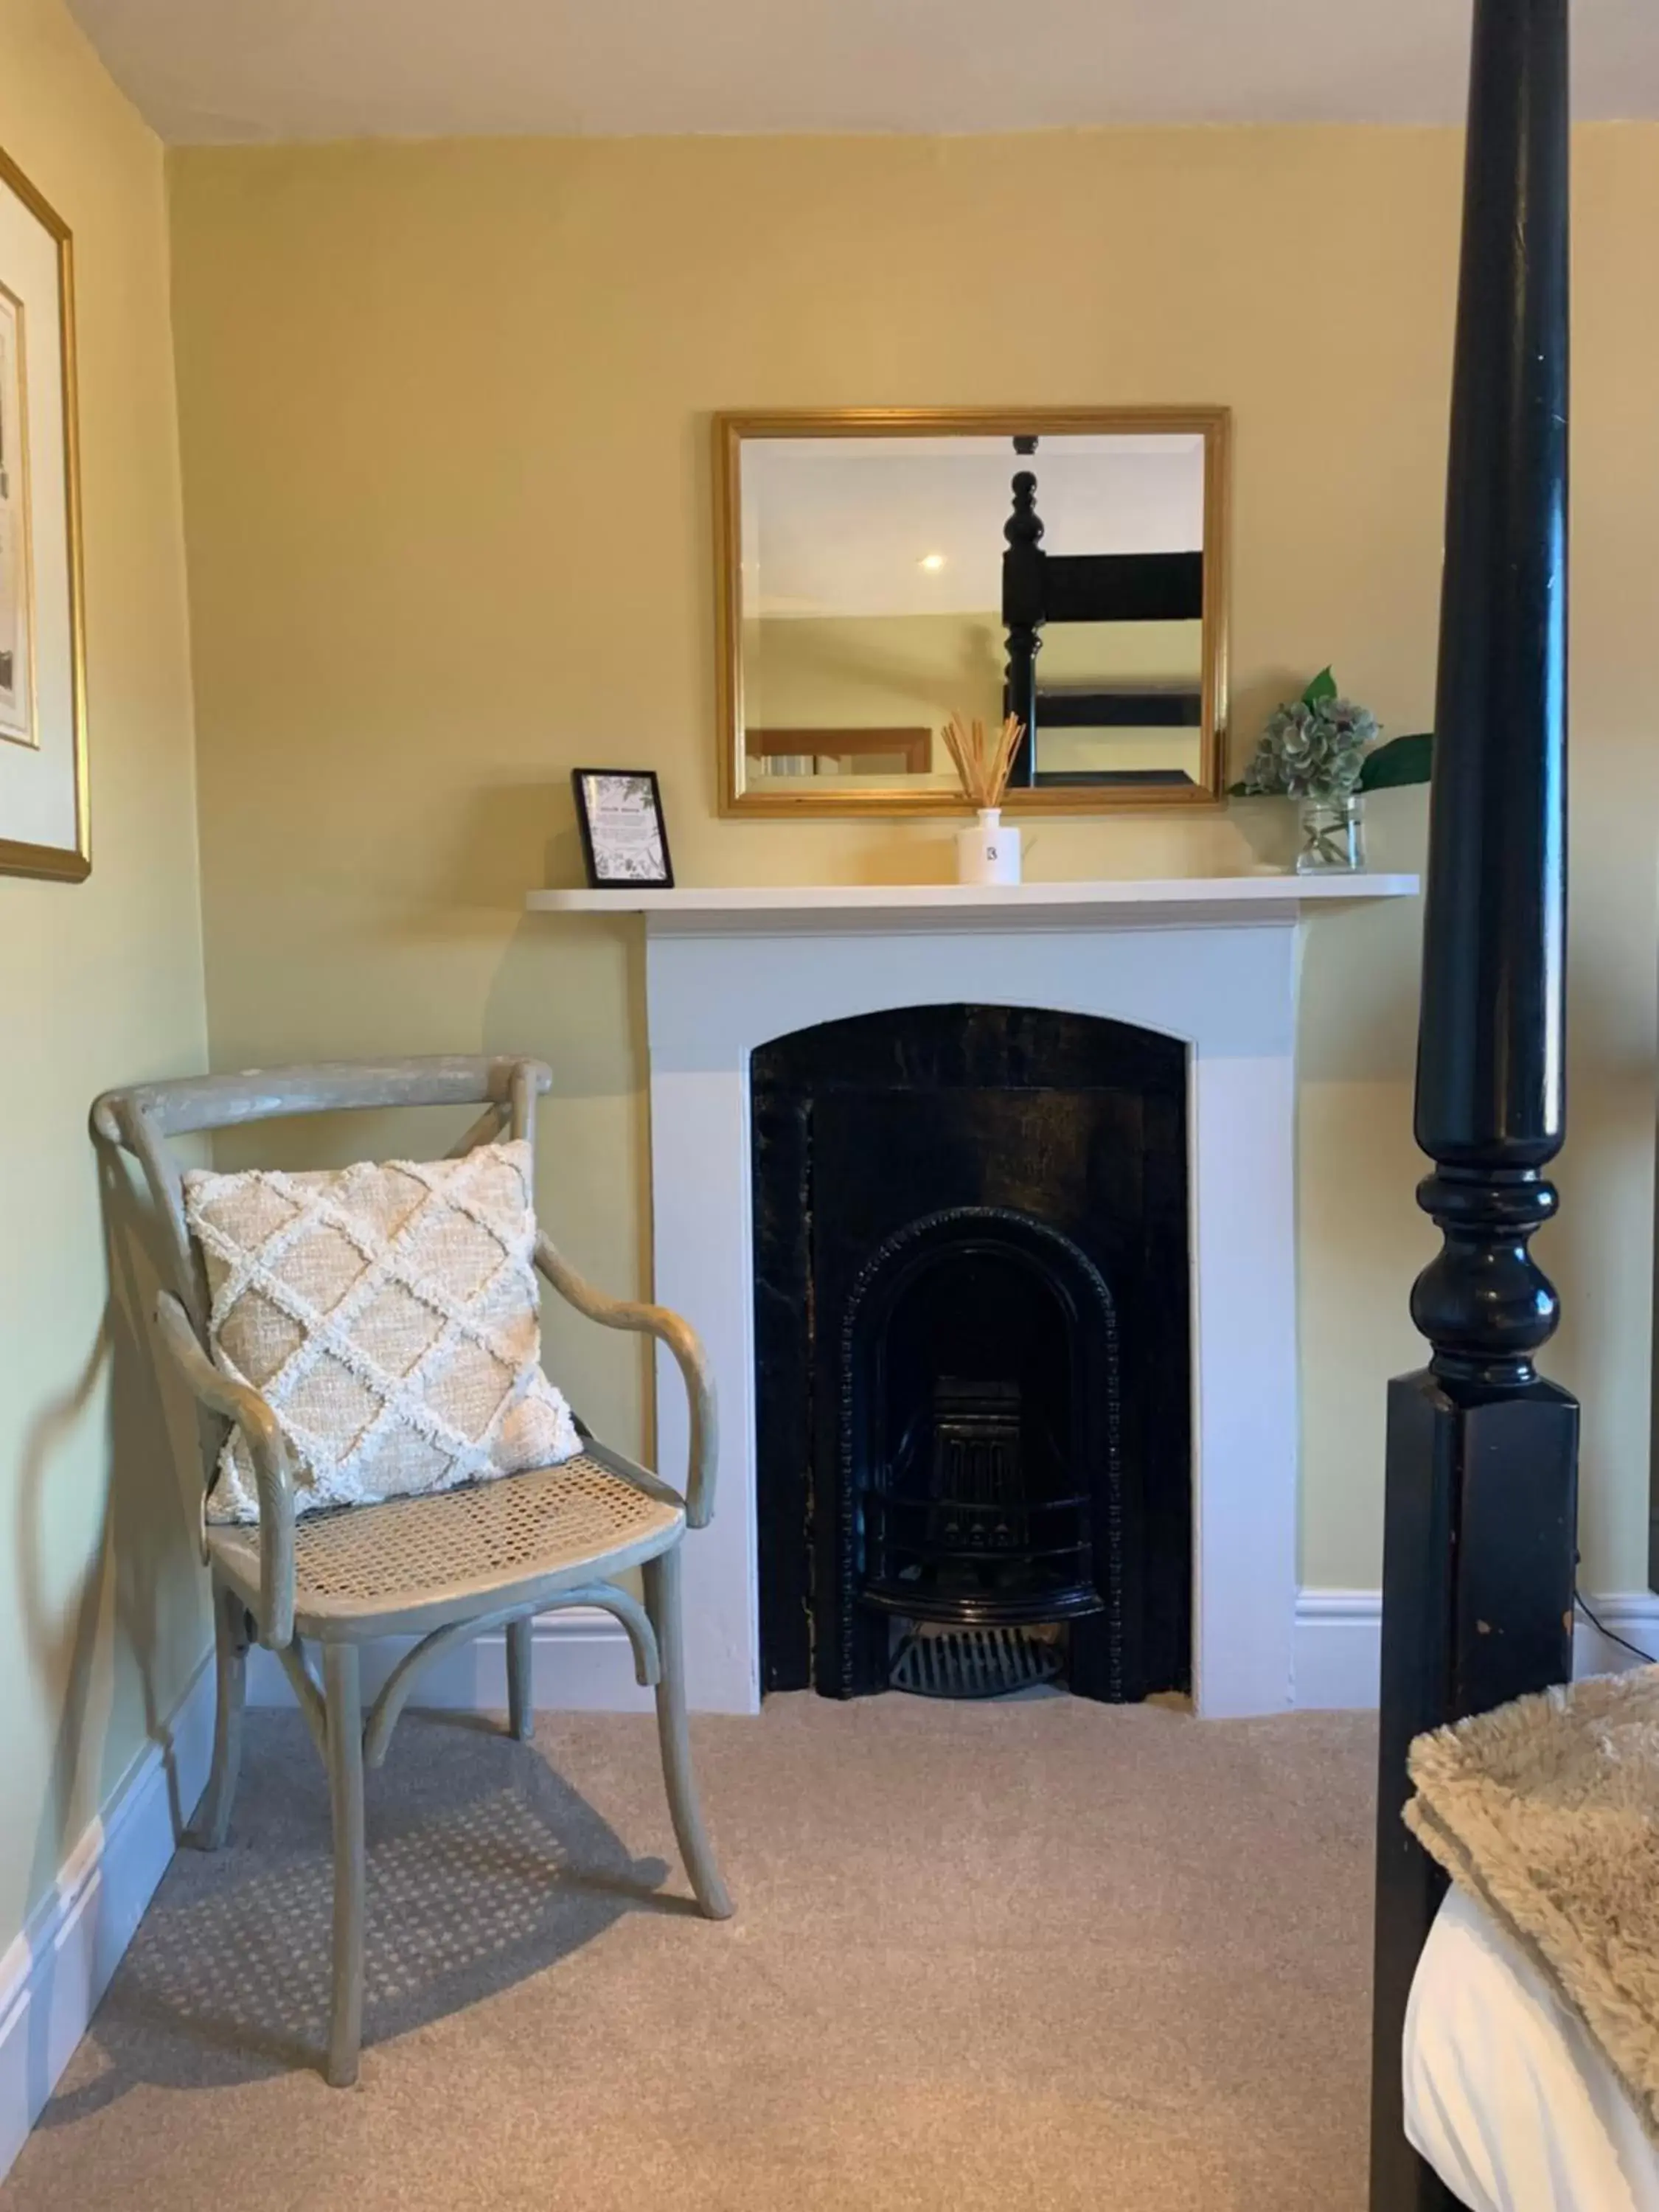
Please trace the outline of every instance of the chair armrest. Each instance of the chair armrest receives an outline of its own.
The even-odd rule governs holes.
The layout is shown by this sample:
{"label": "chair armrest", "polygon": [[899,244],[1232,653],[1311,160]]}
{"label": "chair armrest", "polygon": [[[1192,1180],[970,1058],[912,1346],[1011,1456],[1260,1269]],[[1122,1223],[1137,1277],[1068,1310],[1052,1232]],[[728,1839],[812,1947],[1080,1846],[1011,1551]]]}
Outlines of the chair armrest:
{"label": "chair armrest", "polygon": [[294,1514],[294,1467],[289,1447],[270,1402],[255,1389],[228,1376],[215,1365],[203,1349],[182,1301],[164,1289],[156,1298],[155,1320],[161,1340],[198,1403],[238,1425],[252,1456],[260,1511],[260,1592],[258,1641],[276,1650],[284,1649],[293,1641],[295,1592]]}
{"label": "chair armrest", "polygon": [[717,1406],[713,1376],[702,1341],[689,1323],[674,1312],[654,1304],[615,1300],[589,1283],[562,1256],[544,1231],[537,1233],[534,1261],[550,1282],[575,1310],[601,1325],[648,1334],[665,1345],[679,1366],[686,1387],[690,1414],[690,1453],[684,1500],[689,1527],[702,1528],[712,1518],[718,1450]]}

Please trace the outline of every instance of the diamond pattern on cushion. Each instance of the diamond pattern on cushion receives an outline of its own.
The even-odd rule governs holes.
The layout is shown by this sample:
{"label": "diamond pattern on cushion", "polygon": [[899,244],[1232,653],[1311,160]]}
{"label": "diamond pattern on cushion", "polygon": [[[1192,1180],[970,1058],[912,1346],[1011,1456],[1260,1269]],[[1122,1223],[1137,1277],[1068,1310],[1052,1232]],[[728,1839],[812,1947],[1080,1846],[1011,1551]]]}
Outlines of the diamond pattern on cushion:
{"label": "diamond pattern on cushion", "polygon": [[307,1458],[343,1457],[374,1420],[381,1407],[382,1399],[341,1360],[325,1353],[301,1370],[285,1395],[284,1413],[296,1437],[304,1439]]}
{"label": "diamond pattern on cushion", "polygon": [[[261,1389],[272,1406],[301,1469],[295,1510],[407,1496],[562,1462],[580,1449],[568,1405],[542,1373],[527,1143],[483,1146],[454,1161],[358,1164],[340,1171],[185,1176],[186,1214],[208,1269],[212,1353],[224,1371]],[[257,1493],[246,1442],[234,1430],[223,1449],[208,1512],[215,1521],[258,1519]]]}
{"label": "diamond pattern on cushion", "polygon": [[392,1281],[376,1290],[359,1312],[357,1328],[376,1345],[377,1355],[391,1372],[406,1376],[428,1352],[442,1331],[443,1316],[399,1282]]}
{"label": "diamond pattern on cushion", "polygon": [[332,1310],[363,1275],[368,1263],[359,1246],[338,1230],[325,1224],[307,1227],[289,1243],[284,1268],[284,1279],[305,1303],[325,1313]]}
{"label": "diamond pattern on cushion", "polygon": [[[244,1237],[262,1241],[296,1218],[301,1208],[276,1188],[258,1185],[237,1196],[240,1231]],[[216,1202],[210,1198],[207,1202],[210,1207]]]}
{"label": "diamond pattern on cushion", "polygon": [[464,1298],[476,1298],[500,1269],[502,1256],[499,1240],[477,1223],[448,1213],[435,1218],[429,1207],[401,1234],[400,1241],[405,1262],[411,1279],[428,1279]]}
{"label": "diamond pattern on cushion", "polygon": [[427,1189],[418,1178],[403,1173],[397,1163],[381,1164],[362,1164],[345,1170],[342,1197],[356,1216],[381,1239],[390,1240],[427,1202]]}
{"label": "diamond pattern on cushion", "polygon": [[303,1326],[257,1290],[250,1290],[227,1320],[224,1334],[225,1348],[250,1382],[261,1389],[280,1370],[305,1340]]}
{"label": "diamond pattern on cushion", "polygon": [[378,1498],[416,1496],[452,1486],[446,1480],[451,1456],[441,1447],[406,1433],[386,1437],[366,1448],[363,1461],[366,1480]]}
{"label": "diamond pattern on cushion", "polygon": [[514,1369],[480,1344],[465,1343],[456,1346],[445,1368],[444,1384],[451,1417],[459,1429],[470,1437],[485,1434],[507,1402],[514,1378]]}

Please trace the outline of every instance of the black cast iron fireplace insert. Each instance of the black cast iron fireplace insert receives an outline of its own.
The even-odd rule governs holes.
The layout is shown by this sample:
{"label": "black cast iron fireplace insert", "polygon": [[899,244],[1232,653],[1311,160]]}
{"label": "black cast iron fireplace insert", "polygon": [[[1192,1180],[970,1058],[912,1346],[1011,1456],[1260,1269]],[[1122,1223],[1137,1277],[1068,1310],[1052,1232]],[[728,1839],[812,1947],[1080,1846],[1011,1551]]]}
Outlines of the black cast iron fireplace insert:
{"label": "black cast iron fireplace insert", "polygon": [[808,1686],[842,1698],[898,1686],[968,1694],[1058,1674],[1076,1692],[1115,1702],[1189,1684],[1190,1524],[1185,1048],[1176,1041],[1110,1021],[1030,1010],[960,1006],[914,1008],[817,1026],[762,1048],[752,1061],[763,1671],[767,1688]]}

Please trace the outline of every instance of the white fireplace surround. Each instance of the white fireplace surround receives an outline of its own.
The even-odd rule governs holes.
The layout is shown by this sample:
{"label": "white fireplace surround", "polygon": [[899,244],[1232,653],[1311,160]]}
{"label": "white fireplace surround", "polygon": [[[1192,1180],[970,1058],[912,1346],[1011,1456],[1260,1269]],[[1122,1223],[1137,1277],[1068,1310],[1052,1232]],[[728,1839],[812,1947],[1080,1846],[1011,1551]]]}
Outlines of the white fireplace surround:
{"label": "white fireplace surround", "polygon": [[[753,1713],[759,1702],[750,1059],[757,1046],[815,1024],[911,1006],[976,1002],[1109,1017],[1179,1037],[1188,1044],[1193,1323],[1194,1685],[1199,1712],[1218,1717],[1279,1711],[1294,1702],[1298,1437],[1294,1181],[1296,991],[1299,921],[1321,906],[1414,892],[1413,877],[1365,876],[1332,879],[1267,877],[969,890],[948,887],[532,893],[537,910],[643,913],[646,928],[655,1298],[690,1317],[708,1345],[719,1391],[722,1437],[716,1516],[685,1547],[690,1702],[700,1710]],[[686,1413],[677,1376],[666,1361],[658,1376],[658,1463],[671,1473],[684,1462]]]}

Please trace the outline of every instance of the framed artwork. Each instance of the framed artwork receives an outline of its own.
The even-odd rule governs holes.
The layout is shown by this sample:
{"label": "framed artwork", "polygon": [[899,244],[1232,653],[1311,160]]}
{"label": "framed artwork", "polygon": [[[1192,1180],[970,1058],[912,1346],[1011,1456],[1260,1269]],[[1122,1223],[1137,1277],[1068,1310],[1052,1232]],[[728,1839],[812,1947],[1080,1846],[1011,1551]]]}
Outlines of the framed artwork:
{"label": "framed artwork", "polygon": [[71,239],[68,228],[15,165],[0,151],[0,872],[79,881],[89,872],[83,624],[76,436]]}
{"label": "framed artwork", "polygon": [[672,888],[673,874],[657,777],[651,770],[616,771],[577,769],[571,774],[589,886],[597,889]]}

